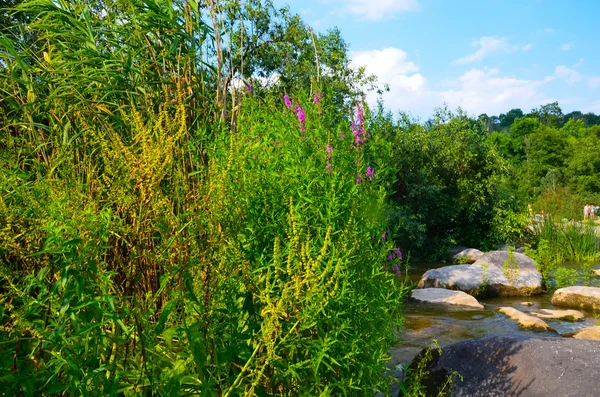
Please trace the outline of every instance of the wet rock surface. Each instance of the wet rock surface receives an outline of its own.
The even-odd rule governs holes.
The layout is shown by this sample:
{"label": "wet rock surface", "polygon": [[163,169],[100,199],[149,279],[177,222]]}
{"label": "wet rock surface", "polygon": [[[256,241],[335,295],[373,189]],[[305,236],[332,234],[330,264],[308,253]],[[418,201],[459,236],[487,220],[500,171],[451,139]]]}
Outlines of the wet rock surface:
{"label": "wet rock surface", "polygon": [[542,309],[538,312],[532,312],[528,314],[544,319],[554,319],[564,321],[571,321],[569,322],[581,321],[585,319],[585,315],[581,312],[576,310],[563,310]]}
{"label": "wet rock surface", "polygon": [[[430,374],[422,380],[427,396],[437,396],[439,390],[451,374],[456,373],[463,377],[454,376],[449,396],[517,396],[524,397],[557,396],[592,396],[598,394],[598,368],[600,368],[600,341],[537,337],[495,336],[463,341],[443,347],[440,355],[436,350],[432,350],[433,357],[424,369]],[[414,371],[418,363],[423,357],[422,353],[412,363],[410,367]]]}
{"label": "wet rock surface", "polygon": [[526,314],[522,312],[511,307],[502,307],[498,309],[499,312],[504,314],[516,322],[521,327],[528,330],[539,331],[553,331],[553,329],[545,322],[539,318]]}
{"label": "wet rock surface", "polygon": [[466,309],[477,309],[481,310],[485,307],[472,296],[465,293],[466,292],[445,289],[441,288],[426,288],[424,289],[414,289],[411,293],[411,298],[418,301],[436,304],[460,306]]}

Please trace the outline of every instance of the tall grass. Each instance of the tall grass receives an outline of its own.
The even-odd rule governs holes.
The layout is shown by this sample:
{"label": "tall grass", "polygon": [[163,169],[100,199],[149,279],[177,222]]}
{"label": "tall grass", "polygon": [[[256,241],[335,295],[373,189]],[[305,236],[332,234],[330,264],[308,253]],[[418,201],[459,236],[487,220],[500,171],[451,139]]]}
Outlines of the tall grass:
{"label": "tall grass", "polygon": [[531,254],[535,256],[543,274],[548,277],[556,270],[558,266],[570,261],[574,262],[587,268],[594,264],[598,258],[600,253],[600,249],[599,240],[593,225],[571,222],[559,223],[554,221],[551,217],[547,217],[541,222],[534,225],[534,231],[535,249]]}

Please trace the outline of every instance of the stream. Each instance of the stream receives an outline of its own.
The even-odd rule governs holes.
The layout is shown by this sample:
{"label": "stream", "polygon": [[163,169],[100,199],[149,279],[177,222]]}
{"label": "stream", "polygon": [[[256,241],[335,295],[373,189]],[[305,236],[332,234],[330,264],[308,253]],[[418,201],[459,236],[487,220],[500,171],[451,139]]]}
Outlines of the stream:
{"label": "stream", "polygon": [[[484,305],[485,310],[472,310],[451,306],[436,305],[418,302],[407,299],[404,308],[404,319],[399,341],[390,351],[391,359],[387,365],[393,366],[408,363],[424,348],[430,345],[432,340],[436,339],[441,347],[453,343],[468,339],[506,334],[515,335],[532,335],[554,337],[559,337],[563,334],[574,332],[579,329],[596,325],[596,320],[590,312],[582,311],[586,316],[585,321],[575,322],[570,322],[548,319],[543,319],[559,333],[527,331],[522,329],[512,320],[503,314],[497,312],[496,309],[503,306],[509,306],[526,313],[543,309],[557,309],[550,302],[552,293],[545,294],[527,297],[510,297],[483,299],[478,300]],[[440,263],[438,264],[419,264],[411,266],[411,280],[416,284],[426,270],[449,265]],[[532,302],[532,306],[521,305],[522,302]]]}

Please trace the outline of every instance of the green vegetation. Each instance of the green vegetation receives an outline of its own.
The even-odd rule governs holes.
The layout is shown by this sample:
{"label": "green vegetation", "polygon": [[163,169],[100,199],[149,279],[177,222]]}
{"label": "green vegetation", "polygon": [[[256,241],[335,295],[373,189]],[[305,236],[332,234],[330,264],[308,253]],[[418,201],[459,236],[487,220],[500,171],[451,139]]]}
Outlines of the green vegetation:
{"label": "green vegetation", "polygon": [[[365,89],[379,89],[373,77],[349,66],[348,48],[337,29],[317,34],[297,16],[264,0],[213,1],[26,0],[8,2],[0,14],[0,390],[9,395],[170,395],[236,396],[365,395],[388,389],[384,369],[401,323],[401,302],[407,291],[406,267],[408,252],[418,259],[442,257],[448,245],[459,243],[486,249],[527,238],[527,202],[559,217],[579,217],[584,203],[600,198],[598,122],[593,114],[563,116],[557,104],[526,115],[513,111],[499,122],[441,109],[426,123],[386,111],[381,103],[374,111],[364,104]],[[531,246],[548,275],[565,259],[589,263],[598,253],[595,234],[585,226],[558,226],[546,220]],[[422,393],[417,382],[405,389]]]}

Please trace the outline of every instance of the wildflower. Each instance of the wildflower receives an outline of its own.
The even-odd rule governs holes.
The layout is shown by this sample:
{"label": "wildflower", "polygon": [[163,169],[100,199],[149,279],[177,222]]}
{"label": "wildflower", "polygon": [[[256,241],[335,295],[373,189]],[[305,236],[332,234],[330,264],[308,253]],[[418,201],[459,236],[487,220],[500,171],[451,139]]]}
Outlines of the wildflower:
{"label": "wildflower", "polygon": [[327,161],[326,168],[326,174],[331,174],[332,172],[333,164],[332,164],[328,162]]}
{"label": "wildflower", "polygon": [[321,94],[319,93],[314,93],[313,97],[314,101],[315,106],[316,105],[319,105],[320,103]]}
{"label": "wildflower", "polygon": [[394,273],[397,275],[395,276],[400,276],[401,274],[400,270],[399,269],[398,265],[394,265],[394,269],[393,267]]}
{"label": "wildflower", "polygon": [[287,108],[290,109],[292,108],[292,104],[290,99],[288,95],[284,95],[284,101]]}
{"label": "wildflower", "polygon": [[251,93],[252,91],[252,84],[247,84],[246,87],[246,91],[247,93]]}
{"label": "wildflower", "polygon": [[357,120],[352,122],[352,129],[355,139],[355,144],[357,148],[366,141],[366,134],[364,128],[364,111],[360,104],[356,104],[357,114]]}
{"label": "wildflower", "polygon": [[331,145],[328,145],[326,148],[327,152],[332,153],[333,151],[333,149]]}
{"label": "wildflower", "polygon": [[373,178],[373,171],[372,167],[369,166],[366,171],[366,175],[369,179],[370,180],[374,179]]}
{"label": "wildflower", "polygon": [[302,141],[306,141],[306,137],[302,136],[301,139]]}
{"label": "wildflower", "polygon": [[387,260],[389,262],[391,262],[394,258],[392,253],[390,253],[389,255],[388,253]]}
{"label": "wildflower", "polygon": [[361,174],[357,174],[356,184],[361,184]]}
{"label": "wildflower", "polygon": [[382,235],[382,241],[385,242],[387,241],[387,232],[384,232]]}
{"label": "wildflower", "polygon": [[303,108],[299,106],[296,106],[295,110],[297,115],[297,117],[301,125],[301,132],[305,132],[306,114]]}
{"label": "wildflower", "polygon": [[396,249],[393,250],[393,251],[395,255],[398,259],[402,260],[402,252],[400,250]]}

